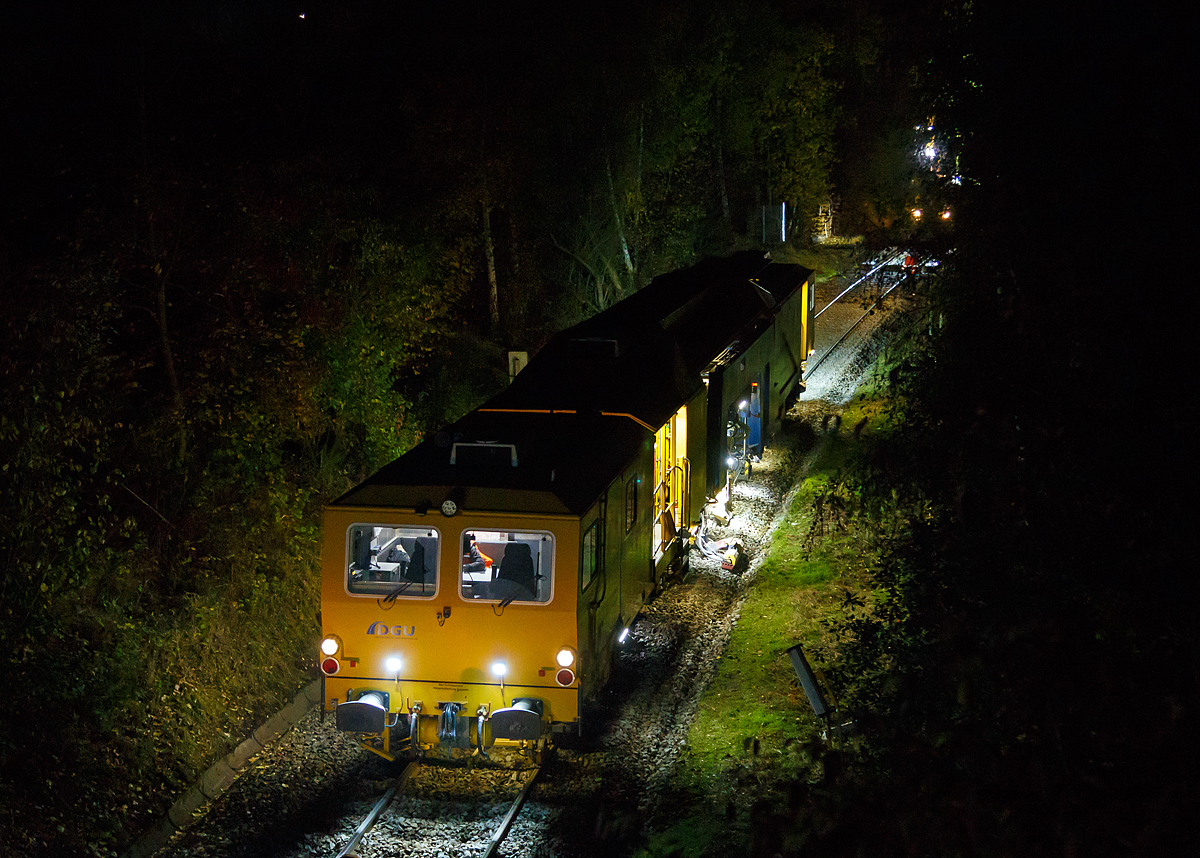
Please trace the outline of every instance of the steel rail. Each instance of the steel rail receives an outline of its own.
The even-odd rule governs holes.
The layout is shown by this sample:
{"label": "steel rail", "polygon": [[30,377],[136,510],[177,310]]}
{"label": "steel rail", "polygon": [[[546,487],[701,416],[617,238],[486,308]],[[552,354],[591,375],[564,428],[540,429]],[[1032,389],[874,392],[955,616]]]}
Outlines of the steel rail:
{"label": "steel rail", "polygon": [[484,853],[483,858],[493,858],[500,844],[506,837],[516,816],[519,812],[534,784],[541,770],[540,766],[533,770],[533,774],[525,784],[504,818],[493,834],[488,846]]}
{"label": "steel rail", "polygon": [[870,315],[874,312],[876,308],[881,306],[881,301],[905,281],[901,280],[894,284],[883,293],[859,319],[855,321],[827,351],[810,367],[806,371],[806,379],[814,372],[829,355],[833,353],[850,334]]}
{"label": "steel rail", "polygon": [[877,271],[899,258],[906,251],[899,251],[888,256],[884,261],[855,281],[832,300],[813,316],[814,319],[818,318],[822,313],[839,300],[860,283],[870,277]]}
{"label": "steel rail", "polygon": [[419,764],[415,762],[410,762],[392,785],[358,826],[348,843],[338,852],[336,858],[345,858],[357,846],[368,831],[372,828],[379,818],[387,809],[409,778],[416,770]]}

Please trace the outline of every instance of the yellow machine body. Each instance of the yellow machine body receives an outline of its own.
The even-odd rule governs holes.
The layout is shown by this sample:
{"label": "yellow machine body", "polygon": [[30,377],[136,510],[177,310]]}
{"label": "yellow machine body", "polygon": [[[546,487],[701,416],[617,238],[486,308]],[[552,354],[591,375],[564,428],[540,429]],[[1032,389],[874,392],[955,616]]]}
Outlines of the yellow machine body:
{"label": "yellow machine body", "polygon": [[[395,723],[395,716],[419,713],[423,720],[417,731],[421,744],[437,743],[434,723],[449,703],[457,704],[459,716],[472,718],[512,707],[515,700],[541,700],[541,718],[547,729],[552,722],[573,723],[579,718],[579,661],[567,666],[575,674],[572,682],[562,685],[564,667],[555,659],[563,648],[577,652],[578,522],[566,516],[557,519],[516,513],[443,516],[433,513],[421,515],[386,509],[340,507],[326,510],[322,584],[322,622],[324,638],[337,640],[337,671],[324,677],[324,707],[328,712],[371,691],[386,692],[388,723]],[[402,592],[393,599],[380,592],[353,592],[348,573],[352,528],[364,526],[412,527],[437,536],[436,581],[424,593]],[[464,534],[541,533],[553,547],[547,598],[539,602],[480,597],[464,579],[462,545]],[[472,722],[468,732],[472,743],[477,742],[478,726]],[[494,544],[481,542],[482,551],[498,553]],[[504,664],[502,676],[492,668]]]}

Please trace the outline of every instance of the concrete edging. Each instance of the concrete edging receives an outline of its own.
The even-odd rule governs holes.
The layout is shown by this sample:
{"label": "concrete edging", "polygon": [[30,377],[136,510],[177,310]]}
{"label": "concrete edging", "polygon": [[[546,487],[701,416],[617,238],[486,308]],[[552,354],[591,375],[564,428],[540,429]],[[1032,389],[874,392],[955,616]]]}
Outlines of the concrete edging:
{"label": "concrete edging", "polygon": [[165,846],[176,833],[188,827],[211,801],[217,798],[231,786],[242,769],[261,751],[273,744],[295,726],[321,698],[321,679],[313,681],[295,695],[291,701],[271,717],[235,748],[208,768],[171,807],[161,822],[138,837],[132,846],[124,853],[123,858],[149,858]]}

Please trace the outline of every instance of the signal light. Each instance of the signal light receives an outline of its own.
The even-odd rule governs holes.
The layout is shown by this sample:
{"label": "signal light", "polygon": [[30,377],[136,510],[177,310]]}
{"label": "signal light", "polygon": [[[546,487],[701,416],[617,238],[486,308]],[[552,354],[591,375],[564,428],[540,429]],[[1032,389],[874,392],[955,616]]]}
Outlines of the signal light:
{"label": "signal light", "polygon": [[575,682],[575,673],[570,669],[565,667],[556,672],[555,680],[559,685],[564,687],[569,686]]}
{"label": "signal light", "polygon": [[331,636],[324,639],[320,646],[322,653],[328,656],[332,656],[336,654],[340,646],[340,643],[337,638]]}
{"label": "signal light", "polygon": [[563,647],[556,653],[556,663],[561,667],[569,667],[574,664],[576,656],[574,650],[568,647]]}
{"label": "signal light", "polygon": [[322,660],[321,665],[321,669],[325,675],[335,675],[341,667],[337,659],[330,656]]}

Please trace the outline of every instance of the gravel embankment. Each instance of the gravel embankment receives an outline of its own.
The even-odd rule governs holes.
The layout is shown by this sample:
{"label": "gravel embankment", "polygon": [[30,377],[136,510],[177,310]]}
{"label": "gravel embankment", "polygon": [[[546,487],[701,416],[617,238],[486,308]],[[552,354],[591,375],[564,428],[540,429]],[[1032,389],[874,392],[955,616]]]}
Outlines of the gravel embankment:
{"label": "gravel embankment", "polygon": [[[803,459],[781,444],[769,450],[750,476],[735,487],[735,516],[728,527],[711,527],[709,537],[737,537],[751,560],[733,572],[721,570],[719,561],[692,553],[689,573],[644,610],[616,662],[612,680],[589,717],[594,732],[574,746],[557,749],[501,850],[507,856],[580,856],[629,854],[653,819],[671,780],[693,716],[738,617],[743,597],[755,574],[785,496],[803,470]],[[359,749],[313,711],[278,743],[264,750],[197,822],[158,854],[163,858],[311,858],[335,855],[400,768]],[[529,774],[523,769],[423,766],[357,851],[361,858],[415,855],[455,858],[477,855]],[[881,346],[883,312],[870,317],[813,375],[792,416],[819,424],[823,415],[847,401]],[[836,305],[821,316],[815,358],[823,355],[849,324],[865,313],[861,304]]]}

